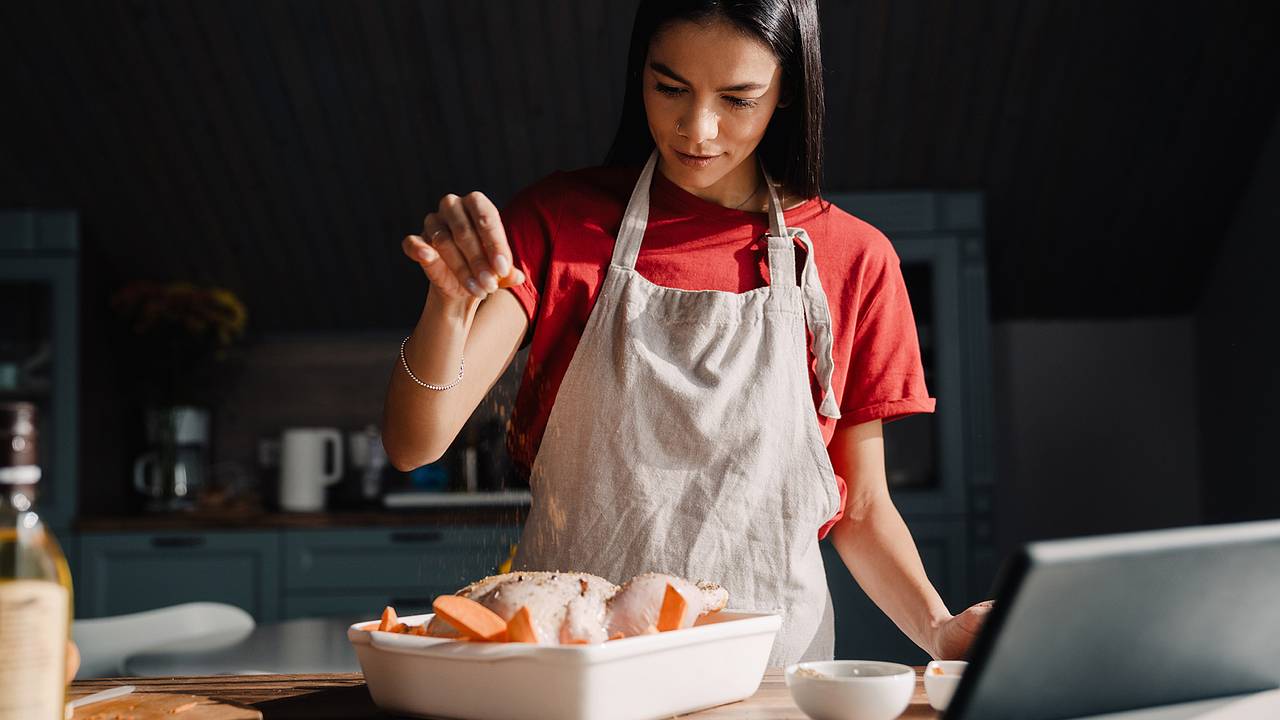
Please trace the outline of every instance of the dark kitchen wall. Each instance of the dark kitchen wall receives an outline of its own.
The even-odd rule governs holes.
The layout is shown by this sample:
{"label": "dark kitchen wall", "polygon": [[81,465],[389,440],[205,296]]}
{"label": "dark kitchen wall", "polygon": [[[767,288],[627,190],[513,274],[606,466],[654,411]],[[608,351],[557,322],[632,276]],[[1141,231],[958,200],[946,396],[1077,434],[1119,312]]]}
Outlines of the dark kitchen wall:
{"label": "dark kitchen wall", "polygon": [[[633,1],[584,0],[200,2],[196,0],[0,3],[0,75],[13,100],[0,115],[0,205],[79,209],[83,231],[83,498],[90,513],[123,507],[131,458],[141,450],[139,400],[122,389],[108,303],[111,291],[132,280],[185,280],[229,286],[248,304],[251,331],[245,382],[219,406],[221,457],[243,463],[256,438],[311,417],[359,425],[378,409],[385,361],[419,314],[425,287],[421,272],[401,257],[398,245],[445,192],[485,191],[501,204],[519,188],[554,170],[599,163],[615,128]],[[1231,357],[1230,342],[1265,340],[1268,300],[1255,315],[1248,298],[1274,287],[1267,274],[1272,221],[1239,220],[1213,290],[1203,290],[1234,217],[1273,217],[1275,185],[1248,184],[1280,103],[1280,13],[1263,0],[1104,3],[1069,0],[826,0],[821,3],[828,109],[826,186],[830,191],[968,189],[984,192],[998,408],[1007,539],[1193,519],[1219,486],[1208,471],[1199,483],[1186,468],[1266,468],[1265,459],[1243,453],[1236,439],[1251,436],[1255,447],[1272,434],[1240,378],[1265,378],[1266,355]],[[1098,515],[1071,519],[1076,474],[1087,490],[1121,498]],[[1209,516],[1248,508],[1252,480],[1240,480]],[[1165,473],[1163,507],[1147,513],[1142,499]],[[1204,292],[1206,299],[1191,337],[1185,332]],[[1054,452],[1076,454],[1058,467]]]}
{"label": "dark kitchen wall", "polygon": [[[499,201],[552,170],[599,163],[616,126],[633,1],[575,0],[241,2],[55,1],[0,3],[0,76],[14,99],[0,116],[5,158],[0,164],[0,197],[6,205],[74,207],[82,211],[85,240],[111,285],[140,277],[224,283],[245,297],[258,332],[391,330],[413,324],[421,301],[421,276],[399,256],[398,242],[446,192],[486,191]],[[1280,20],[1269,2],[1079,2],[1072,0],[831,0],[821,3],[828,114],[827,189],[977,189],[986,192],[992,309],[997,319],[1113,317],[1191,312],[1212,256],[1280,99]]]}
{"label": "dark kitchen wall", "polygon": [[1201,521],[1200,465],[1195,322],[1186,316],[1119,320],[1009,321],[993,326],[993,369],[999,476],[997,544],[1002,557],[1023,541],[1195,524]]}
{"label": "dark kitchen wall", "polygon": [[1280,481],[1276,451],[1280,437],[1280,311],[1280,135],[1280,116],[1277,117],[1238,210],[1227,227],[1226,240],[1213,270],[1197,315],[1200,374],[1201,436],[1203,447],[1202,481],[1207,521],[1224,521],[1280,517]]}

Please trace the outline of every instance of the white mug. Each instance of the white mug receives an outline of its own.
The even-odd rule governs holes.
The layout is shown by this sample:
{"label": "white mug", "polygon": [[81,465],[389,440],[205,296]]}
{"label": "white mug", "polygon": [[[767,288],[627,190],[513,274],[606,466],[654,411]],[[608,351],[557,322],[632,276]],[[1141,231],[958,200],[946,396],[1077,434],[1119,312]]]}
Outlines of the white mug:
{"label": "white mug", "polygon": [[[331,428],[292,428],[282,433],[280,503],[283,510],[299,512],[313,512],[323,510],[325,502],[325,487],[334,484],[342,477],[344,465],[342,436],[339,430]],[[326,469],[326,458],[330,446],[333,454],[328,458],[331,466]]]}

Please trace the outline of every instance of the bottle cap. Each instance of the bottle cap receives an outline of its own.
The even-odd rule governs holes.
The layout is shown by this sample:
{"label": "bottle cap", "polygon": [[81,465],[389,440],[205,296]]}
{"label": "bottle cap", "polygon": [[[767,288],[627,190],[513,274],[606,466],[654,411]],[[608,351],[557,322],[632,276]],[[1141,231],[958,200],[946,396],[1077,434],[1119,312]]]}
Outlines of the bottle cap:
{"label": "bottle cap", "polygon": [[0,484],[24,484],[37,482],[41,476],[37,453],[36,406],[28,402],[0,402]]}

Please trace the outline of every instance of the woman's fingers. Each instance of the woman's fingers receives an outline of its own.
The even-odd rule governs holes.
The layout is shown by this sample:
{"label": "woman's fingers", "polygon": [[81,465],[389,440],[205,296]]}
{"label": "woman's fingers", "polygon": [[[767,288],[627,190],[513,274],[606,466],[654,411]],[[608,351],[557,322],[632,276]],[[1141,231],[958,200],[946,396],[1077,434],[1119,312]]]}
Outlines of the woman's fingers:
{"label": "woman's fingers", "polygon": [[443,242],[433,247],[440,257],[440,262],[435,264],[445,266],[452,275],[454,280],[464,292],[480,300],[487,296],[487,292],[472,275],[469,265],[456,243],[452,242]]}
{"label": "woman's fingers", "polygon": [[473,192],[464,197],[451,194],[441,199],[437,212],[429,213],[424,219],[423,236],[410,235],[401,243],[405,254],[423,267],[431,281],[450,295],[462,298],[471,296],[482,299],[498,289],[518,286],[526,281],[525,275],[513,265],[512,256],[498,210],[483,193]]}
{"label": "woman's fingers", "polygon": [[472,192],[463,198],[463,205],[477,233],[490,270],[499,278],[506,278],[511,270],[511,253],[497,207],[481,192]]}
{"label": "woman's fingers", "polygon": [[469,279],[464,284],[474,283],[487,293],[498,289],[498,277],[491,269],[477,232],[461,198],[450,193],[441,200],[439,213],[447,225],[452,241],[467,263]]}
{"label": "woman's fingers", "polygon": [[458,280],[453,271],[443,259],[439,251],[425,242],[424,238],[409,234],[402,243],[402,249],[407,256],[420,265],[431,283],[449,296],[464,299],[474,295]]}

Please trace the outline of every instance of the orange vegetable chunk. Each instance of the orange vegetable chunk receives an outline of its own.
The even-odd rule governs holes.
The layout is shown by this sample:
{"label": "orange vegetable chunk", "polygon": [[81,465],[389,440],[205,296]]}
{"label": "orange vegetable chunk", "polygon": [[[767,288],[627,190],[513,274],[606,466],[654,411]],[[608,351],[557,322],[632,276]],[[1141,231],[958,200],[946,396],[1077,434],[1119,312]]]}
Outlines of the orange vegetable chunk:
{"label": "orange vegetable chunk", "polygon": [[687,606],[687,601],[669,582],[666,587],[657,625],[658,631],[662,632],[679,629],[681,627]]}
{"label": "orange vegetable chunk", "polygon": [[377,629],[380,631],[388,631],[398,623],[398,617],[394,608],[390,606],[386,606],[382,614],[380,622]]}
{"label": "orange vegetable chunk", "polygon": [[531,616],[527,607],[521,607],[507,623],[507,636],[509,641],[513,642],[538,643],[537,633],[532,624]]}
{"label": "orange vegetable chunk", "polygon": [[493,642],[500,642],[506,640],[507,624],[500,616],[474,600],[456,595],[443,595],[436,598],[433,605],[434,612],[469,639]]}

